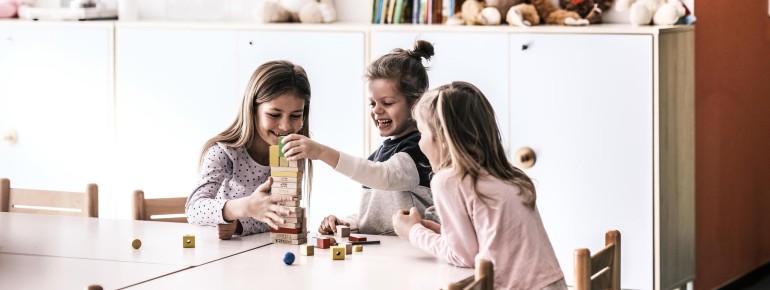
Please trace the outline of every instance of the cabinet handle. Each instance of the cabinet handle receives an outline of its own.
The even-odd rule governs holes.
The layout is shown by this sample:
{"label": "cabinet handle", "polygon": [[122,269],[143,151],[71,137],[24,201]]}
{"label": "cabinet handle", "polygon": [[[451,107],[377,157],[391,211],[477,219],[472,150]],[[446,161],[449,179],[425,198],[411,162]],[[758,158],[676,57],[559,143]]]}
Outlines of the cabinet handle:
{"label": "cabinet handle", "polygon": [[17,140],[17,134],[15,131],[11,130],[6,130],[8,131],[4,131],[2,135],[2,142],[9,144],[7,145],[12,145],[16,144]]}
{"label": "cabinet handle", "polygon": [[518,149],[516,153],[515,161],[517,166],[523,169],[527,169],[533,167],[536,162],[536,154],[531,148],[527,147],[523,147]]}

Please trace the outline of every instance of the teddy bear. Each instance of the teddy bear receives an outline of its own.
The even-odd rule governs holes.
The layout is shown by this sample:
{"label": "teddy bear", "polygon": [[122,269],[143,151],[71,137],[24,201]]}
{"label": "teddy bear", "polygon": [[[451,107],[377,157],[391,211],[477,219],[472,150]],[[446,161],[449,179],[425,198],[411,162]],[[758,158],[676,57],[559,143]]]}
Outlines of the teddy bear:
{"label": "teddy bear", "polygon": [[590,24],[597,24],[602,23],[602,15],[604,11],[608,11],[612,7],[614,0],[560,0],[560,7],[566,10],[576,12],[584,19],[588,20]]}
{"label": "teddy bear", "polygon": [[629,18],[631,23],[637,25],[648,25],[652,24],[659,25],[673,25],[682,17],[686,15],[686,10],[684,4],[679,0],[618,0],[616,4],[616,10],[621,11],[629,10]]}
{"label": "teddy bear", "polygon": [[589,21],[581,17],[577,12],[560,9],[549,0],[529,0],[528,3],[520,3],[510,8],[506,16],[506,21],[509,25],[520,26],[526,26],[537,25],[542,22],[546,24],[556,25],[579,26],[588,25]]}
{"label": "teddy bear", "polygon": [[265,22],[290,22],[313,23],[328,23],[336,21],[337,14],[332,0],[272,0],[264,2],[264,6],[260,13],[262,14],[260,18]]}
{"label": "teddy bear", "polygon": [[16,16],[18,9],[18,4],[17,0],[0,0],[0,18],[11,18],[16,17]]}

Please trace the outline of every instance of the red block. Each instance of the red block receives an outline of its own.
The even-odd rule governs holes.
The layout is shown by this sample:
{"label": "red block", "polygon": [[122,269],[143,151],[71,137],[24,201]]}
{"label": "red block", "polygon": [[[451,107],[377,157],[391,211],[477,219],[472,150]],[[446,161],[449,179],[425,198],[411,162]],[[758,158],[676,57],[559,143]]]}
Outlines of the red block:
{"label": "red block", "polygon": [[277,230],[275,229],[271,229],[270,232],[275,233],[293,234],[297,234],[302,233],[302,229],[297,229],[299,228],[294,229],[290,228],[278,228]]}
{"label": "red block", "polygon": [[360,237],[351,235],[351,236],[348,237],[348,241],[351,242],[363,241],[367,241],[367,238],[365,237]]}
{"label": "red block", "polygon": [[331,240],[328,238],[319,237],[318,239],[317,237],[317,248],[326,249],[330,248],[331,244]]}

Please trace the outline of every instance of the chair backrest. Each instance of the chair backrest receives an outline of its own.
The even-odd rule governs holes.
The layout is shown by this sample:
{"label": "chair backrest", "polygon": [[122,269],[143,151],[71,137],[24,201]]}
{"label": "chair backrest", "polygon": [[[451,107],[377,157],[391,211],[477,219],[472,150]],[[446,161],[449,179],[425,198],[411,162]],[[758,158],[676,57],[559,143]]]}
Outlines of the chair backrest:
{"label": "chair backrest", "polygon": [[589,250],[585,248],[575,250],[575,259],[574,263],[575,275],[575,290],[603,289],[620,290],[621,252],[621,241],[620,232],[616,230],[610,230],[605,235],[605,247],[592,256]]}
{"label": "chair backrest", "polygon": [[185,206],[187,199],[186,197],[164,198],[145,199],[143,190],[135,190],[134,194],[133,220],[140,220],[157,221],[172,222],[187,223],[187,219],[185,213]]}
{"label": "chair backrest", "polygon": [[95,184],[87,184],[85,192],[71,192],[44,190],[11,188],[9,179],[3,177],[0,181],[0,211],[5,212],[15,212],[41,214],[66,215],[73,216],[98,217],[98,186]]}
{"label": "chair backrest", "polygon": [[475,266],[476,270],[475,275],[470,276],[462,280],[449,284],[444,290],[492,290],[494,286],[494,269],[492,262],[488,260],[479,260]]}

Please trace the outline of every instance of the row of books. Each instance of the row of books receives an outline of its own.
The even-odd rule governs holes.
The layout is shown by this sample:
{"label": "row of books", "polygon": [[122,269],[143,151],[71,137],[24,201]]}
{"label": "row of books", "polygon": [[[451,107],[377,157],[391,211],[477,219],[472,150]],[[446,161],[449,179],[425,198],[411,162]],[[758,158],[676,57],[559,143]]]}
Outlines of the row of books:
{"label": "row of books", "polygon": [[453,16],[459,10],[461,5],[464,0],[373,0],[372,19],[372,24],[400,24],[404,23],[415,24],[440,24],[445,23],[447,19]]}

